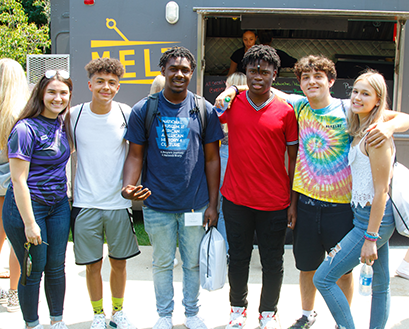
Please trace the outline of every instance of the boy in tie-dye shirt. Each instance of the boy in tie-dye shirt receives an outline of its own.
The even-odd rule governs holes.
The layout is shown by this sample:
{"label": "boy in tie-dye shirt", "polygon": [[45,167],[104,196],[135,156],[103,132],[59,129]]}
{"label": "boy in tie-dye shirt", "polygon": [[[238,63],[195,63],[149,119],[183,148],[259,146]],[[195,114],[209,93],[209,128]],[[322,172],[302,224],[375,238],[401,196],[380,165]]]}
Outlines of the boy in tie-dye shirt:
{"label": "boy in tie-dye shirt", "polygon": [[[348,162],[348,155],[350,144],[350,138],[347,131],[347,119],[350,101],[331,98],[330,89],[336,80],[336,72],[334,62],[322,56],[308,56],[299,60],[295,66],[295,73],[305,96],[291,95],[284,96],[293,107],[299,124],[299,145],[293,187],[294,191],[299,192],[297,221],[294,230],[294,243],[293,250],[296,262],[296,266],[300,271],[300,288],[303,308],[302,315],[289,329],[302,328],[310,328],[315,321],[317,313],[313,311],[316,289],[312,281],[315,271],[324,259],[325,255],[348,233],[353,226],[353,214],[350,207],[351,189],[352,179]],[[391,120],[375,131],[369,137],[369,142],[382,142],[383,137],[396,131],[405,131],[408,127],[408,115],[388,111],[386,120]],[[347,273],[337,281],[349,303],[351,303],[353,291],[352,273]],[[394,119],[398,114],[399,118]]]}

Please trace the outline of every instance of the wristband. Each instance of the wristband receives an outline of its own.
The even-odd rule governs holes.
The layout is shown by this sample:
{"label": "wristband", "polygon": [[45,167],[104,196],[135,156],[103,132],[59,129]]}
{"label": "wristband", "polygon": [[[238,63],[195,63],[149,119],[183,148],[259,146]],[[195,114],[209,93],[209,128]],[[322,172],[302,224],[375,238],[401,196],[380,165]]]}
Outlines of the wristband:
{"label": "wristband", "polygon": [[364,238],[369,241],[375,242],[379,239],[377,238],[381,238],[378,233],[366,232],[365,231]]}
{"label": "wristband", "polygon": [[235,89],[236,97],[239,93],[239,91],[237,86],[235,85],[233,85],[229,87]]}

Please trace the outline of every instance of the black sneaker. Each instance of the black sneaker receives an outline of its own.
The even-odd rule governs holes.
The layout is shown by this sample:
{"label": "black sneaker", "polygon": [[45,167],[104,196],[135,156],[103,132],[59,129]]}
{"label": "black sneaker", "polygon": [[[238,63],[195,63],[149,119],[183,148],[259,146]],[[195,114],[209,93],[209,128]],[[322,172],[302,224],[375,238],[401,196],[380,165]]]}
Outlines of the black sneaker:
{"label": "black sneaker", "polygon": [[304,315],[300,318],[290,327],[287,329],[307,329],[311,327],[315,322],[316,321],[317,313],[314,311],[312,315],[309,317],[308,317]]}

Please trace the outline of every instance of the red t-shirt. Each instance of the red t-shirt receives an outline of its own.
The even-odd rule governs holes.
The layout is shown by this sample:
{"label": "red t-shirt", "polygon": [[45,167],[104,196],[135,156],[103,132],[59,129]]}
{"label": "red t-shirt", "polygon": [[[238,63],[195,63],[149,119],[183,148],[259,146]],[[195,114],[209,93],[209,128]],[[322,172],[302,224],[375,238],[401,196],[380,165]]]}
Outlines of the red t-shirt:
{"label": "red t-shirt", "polygon": [[284,100],[276,96],[266,105],[257,111],[247,100],[246,92],[242,92],[235,99],[230,109],[226,110],[220,118],[221,123],[228,123],[229,145],[229,156],[224,181],[221,190],[222,195],[235,204],[265,211],[273,211],[285,209],[290,204],[290,181],[285,166],[285,154],[287,145],[298,144],[298,131],[296,118],[292,107]]}

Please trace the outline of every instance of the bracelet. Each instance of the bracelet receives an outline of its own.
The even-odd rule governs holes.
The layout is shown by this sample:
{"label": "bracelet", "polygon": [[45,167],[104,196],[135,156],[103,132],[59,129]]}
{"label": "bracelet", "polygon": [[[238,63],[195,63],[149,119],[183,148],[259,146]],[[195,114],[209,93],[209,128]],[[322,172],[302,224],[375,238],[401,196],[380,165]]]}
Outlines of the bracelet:
{"label": "bracelet", "polygon": [[235,89],[236,97],[239,93],[239,91],[237,86],[236,85],[232,85],[229,87]]}
{"label": "bracelet", "polygon": [[377,238],[381,238],[378,233],[366,232],[365,231],[364,238],[369,241],[375,242],[379,239]]}

